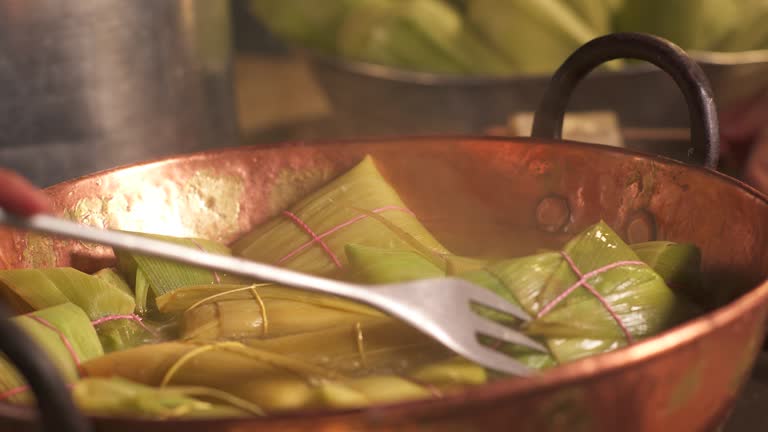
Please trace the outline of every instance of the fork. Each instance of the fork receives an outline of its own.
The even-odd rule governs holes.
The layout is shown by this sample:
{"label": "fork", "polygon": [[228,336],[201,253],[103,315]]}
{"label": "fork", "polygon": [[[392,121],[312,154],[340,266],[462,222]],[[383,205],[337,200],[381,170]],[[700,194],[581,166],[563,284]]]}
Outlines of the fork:
{"label": "fork", "polygon": [[54,216],[43,214],[27,217],[20,217],[0,209],[0,223],[22,229],[109,246],[118,249],[170,260],[202,268],[229,273],[251,279],[267,281],[306,290],[335,295],[366,304],[400,319],[432,337],[457,354],[487,368],[511,375],[530,376],[535,372],[517,360],[479,342],[477,334],[483,334],[499,340],[524,346],[539,352],[548,352],[541,343],[513,329],[478,315],[469,308],[471,303],[485,306],[511,315],[525,322],[532,318],[520,308],[488,290],[458,278],[435,278],[402,283],[364,286],[311,275],[231,256],[213,254],[173,243],[128,233],[88,226]]}

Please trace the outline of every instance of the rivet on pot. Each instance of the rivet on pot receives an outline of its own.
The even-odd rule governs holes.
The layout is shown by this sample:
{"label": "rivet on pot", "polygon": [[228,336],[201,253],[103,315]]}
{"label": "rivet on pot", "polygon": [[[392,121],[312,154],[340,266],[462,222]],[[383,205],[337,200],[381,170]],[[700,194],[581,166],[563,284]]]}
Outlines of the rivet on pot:
{"label": "rivet on pot", "polygon": [[559,196],[550,196],[542,199],[539,203],[536,209],[536,218],[539,228],[547,232],[557,232],[562,230],[568,222],[570,215],[570,208],[566,199]]}
{"label": "rivet on pot", "polygon": [[626,235],[629,243],[636,243],[656,240],[656,225],[654,217],[652,214],[644,210],[639,210],[630,217],[626,227]]}

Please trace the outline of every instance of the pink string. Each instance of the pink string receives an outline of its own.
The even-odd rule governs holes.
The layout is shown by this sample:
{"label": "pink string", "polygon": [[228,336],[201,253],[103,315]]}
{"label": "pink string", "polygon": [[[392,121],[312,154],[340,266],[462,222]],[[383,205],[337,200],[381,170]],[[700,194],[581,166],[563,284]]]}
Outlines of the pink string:
{"label": "pink string", "polygon": [[[30,390],[30,387],[27,385],[21,385],[23,386],[16,387],[8,390],[0,394],[0,401],[3,401],[14,396],[25,392]],[[67,387],[71,389],[74,385],[74,383],[66,383]]]}
{"label": "pink string", "polygon": [[0,394],[0,400],[4,400],[12,397],[18,394],[28,391],[31,388],[27,385],[23,385],[18,387],[10,389]]}
{"label": "pink string", "polygon": [[537,318],[540,318],[549,312],[580,286],[585,287],[603,306],[617,323],[624,334],[629,344],[633,343],[633,337],[618,315],[607,301],[587,280],[591,278],[614,268],[629,265],[646,265],[641,261],[620,261],[612,263],[584,274],[582,274],[571,257],[566,252],[560,252],[564,259],[566,260],[573,271],[580,279],[564,291],[548,304],[537,314]]}
{"label": "pink string", "polygon": [[[285,211],[282,213],[292,219],[295,223],[307,232],[313,239],[310,243],[318,242],[320,245],[330,257],[338,268],[342,268],[343,267],[340,261],[333,251],[329,247],[320,237],[316,235],[314,231],[303,221],[299,217],[293,213],[289,211]],[[282,262],[282,258],[278,263]]]}
{"label": "pink string", "polygon": [[[315,235],[308,226],[295,215],[289,212],[284,212],[285,215],[290,217],[310,234],[314,238],[300,246],[280,259],[277,263],[281,264],[298,254],[305,249],[316,243],[320,244],[332,258],[339,268],[342,268],[341,264],[336,256],[322,240],[326,237],[342,229],[368,217],[368,215],[364,214],[359,215],[349,220],[338,225],[319,235]],[[395,206],[386,206],[372,210],[373,213],[380,213],[386,211],[401,211],[413,215],[413,212],[406,208]]]}
{"label": "pink string", "polygon": [[[59,329],[43,318],[28,313],[26,316],[53,331],[59,336],[72,358],[81,376],[84,375],[79,358],[74,348],[68,339]],[[134,314],[129,315],[111,315],[100,318],[90,323],[95,326],[110,321],[121,319],[129,319],[138,323],[143,328],[157,337],[157,333],[145,325],[140,317]],[[30,389],[27,384],[7,390],[0,394],[0,401],[2,401],[29,390]],[[70,387],[74,384],[67,384]]]}
{"label": "pink string", "polygon": [[145,330],[150,333],[154,336],[158,336],[155,331],[144,324],[142,319],[140,316],[133,314],[127,314],[125,315],[108,315],[97,319],[91,322],[94,327],[106,322],[117,320],[125,319],[130,320],[136,322]]}
{"label": "pink string", "polygon": [[59,336],[66,348],[69,352],[79,372],[81,372],[81,366],[79,358],[76,352],[70,342],[64,334],[56,327],[46,320],[38,316],[32,315],[27,315],[29,318],[34,320],[53,331]]}
{"label": "pink string", "polygon": [[[214,279],[216,283],[221,283],[221,280],[217,272],[217,271],[214,270],[213,273]],[[203,247],[194,240],[192,240],[193,244],[201,251],[206,252]]]}

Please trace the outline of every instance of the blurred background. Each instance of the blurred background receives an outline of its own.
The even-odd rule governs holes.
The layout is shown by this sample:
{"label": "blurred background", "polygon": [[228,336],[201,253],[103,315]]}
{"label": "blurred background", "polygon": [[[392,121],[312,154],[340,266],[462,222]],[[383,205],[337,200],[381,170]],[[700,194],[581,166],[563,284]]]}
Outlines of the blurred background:
{"label": "blurred background", "polygon": [[[531,116],[554,70],[579,46],[602,34],[624,31],[648,32],[667,38],[687,50],[707,72],[724,120],[741,115],[768,87],[768,2],[760,0],[729,1],[719,0],[395,0],[325,0],[322,8],[311,7],[312,2],[297,0],[280,1],[252,0],[235,3],[237,59],[236,68],[241,125],[246,141],[255,143],[413,134],[483,134],[525,136],[530,133]],[[670,78],[650,64],[626,61],[613,63],[594,73],[578,88],[572,100],[564,134],[569,139],[626,147],[686,160],[689,147],[688,114],[682,97]],[[720,169],[740,177],[753,139],[751,130],[726,136]],[[262,103],[269,95],[277,98],[273,103]],[[270,86],[258,85],[268,79]]]}
{"label": "blurred background", "polygon": [[[106,168],[174,154],[242,144],[269,145],[280,142],[297,142],[401,135],[454,134],[525,136],[530,133],[531,117],[554,69],[577,47],[599,35],[619,31],[641,31],[657,34],[678,43],[700,62],[712,82],[720,112],[741,120],[768,87],[768,2],[761,0],[474,0],[165,0],[141,3],[110,0],[77,2],[0,0],[0,160],[44,186]],[[565,122],[565,138],[631,148],[686,160],[689,147],[687,109],[671,79],[648,64],[627,61],[612,63],[594,73],[576,90]],[[756,133],[754,124],[746,124],[726,139],[720,170],[741,177]]]}

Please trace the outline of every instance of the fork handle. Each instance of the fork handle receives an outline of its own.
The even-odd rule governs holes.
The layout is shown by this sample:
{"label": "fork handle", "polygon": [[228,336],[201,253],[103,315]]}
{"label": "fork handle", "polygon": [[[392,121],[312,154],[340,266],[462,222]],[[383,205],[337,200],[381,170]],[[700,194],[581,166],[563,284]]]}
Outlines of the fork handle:
{"label": "fork handle", "polygon": [[385,296],[379,295],[358,285],[306,274],[266,264],[259,263],[241,258],[214,254],[169,242],[117,231],[92,227],[50,215],[42,214],[29,217],[19,217],[0,209],[0,223],[22,229],[100,244],[123,250],[170,260],[194,266],[228,273],[251,279],[267,281],[297,288],[339,296],[367,304],[391,313],[396,311],[397,307]]}

